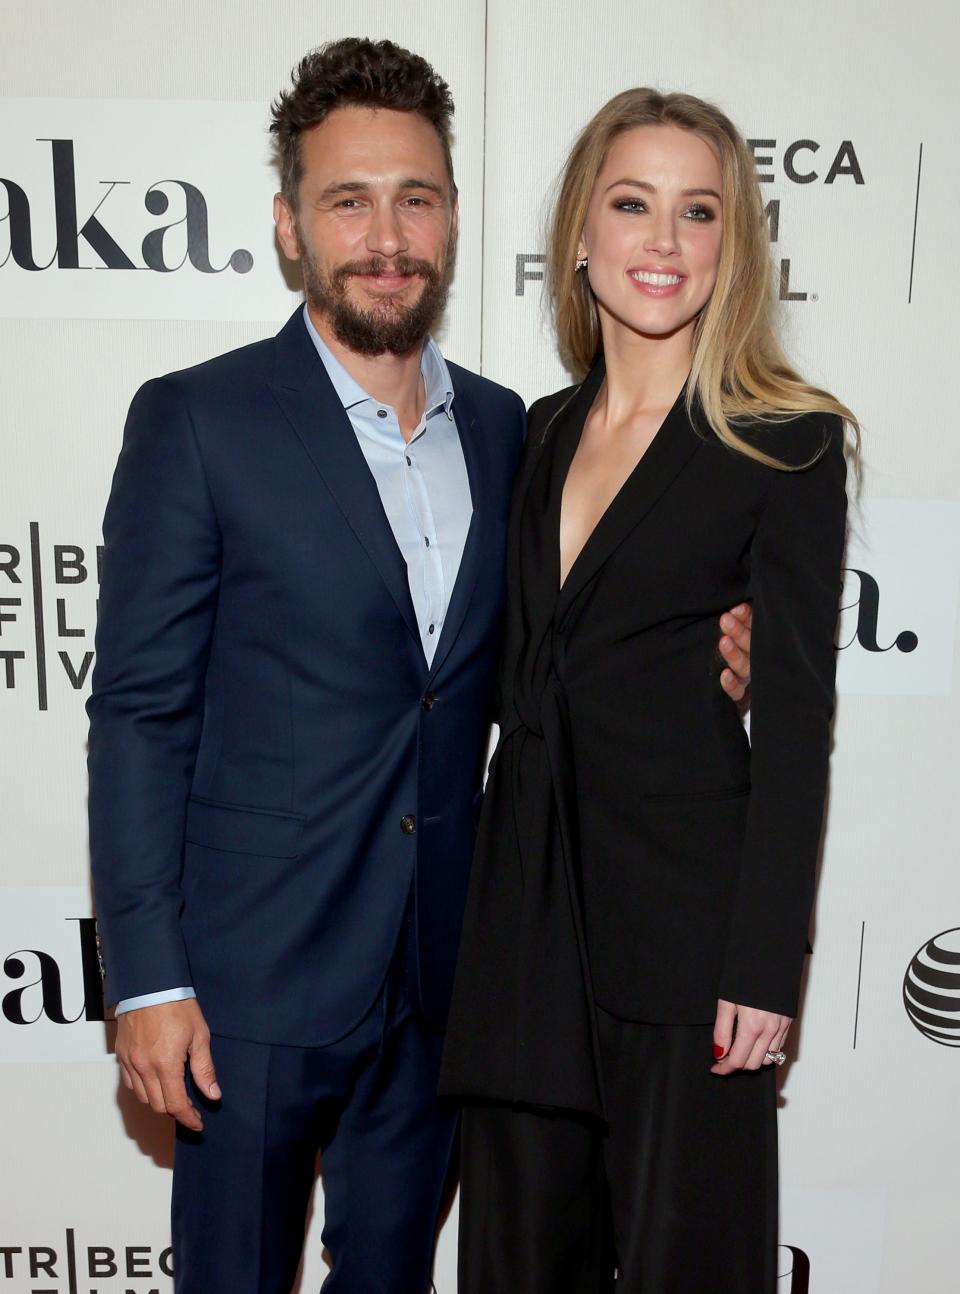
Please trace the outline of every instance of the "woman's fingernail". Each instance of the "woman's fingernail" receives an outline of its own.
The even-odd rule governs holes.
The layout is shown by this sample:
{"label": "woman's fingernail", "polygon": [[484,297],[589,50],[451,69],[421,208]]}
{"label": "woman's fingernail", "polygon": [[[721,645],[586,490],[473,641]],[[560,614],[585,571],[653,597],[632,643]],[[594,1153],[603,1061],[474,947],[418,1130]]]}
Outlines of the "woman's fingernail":
{"label": "woman's fingernail", "polygon": [[718,1044],[714,1043],[712,1049],[714,1059],[717,1060],[721,1059],[726,1053],[725,1048]]}

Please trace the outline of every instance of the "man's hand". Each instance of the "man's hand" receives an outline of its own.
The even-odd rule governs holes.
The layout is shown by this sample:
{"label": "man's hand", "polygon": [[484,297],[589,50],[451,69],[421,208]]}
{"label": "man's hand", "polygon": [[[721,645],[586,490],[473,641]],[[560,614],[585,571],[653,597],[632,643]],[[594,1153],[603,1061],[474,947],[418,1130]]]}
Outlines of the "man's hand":
{"label": "man's hand", "polygon": [[117,1016],[116,1052],[124,1085],[135,1093],[137,1099],[159,1113],[167,1113],[189,1129],[200,1131],[203,1126],[200,1113],[188,1098],[185,1083],[185,1067],[188,1057],[192,1075],[200,1091],[211,1100],[221,1099],[210,1048],[210,1033],[196,999],[189,999],[135,1009]]}
{"label": "man's hand", "polygon": [[751,674],[750,645],[751,641],[752,607],[747,603],[743,603],[720,616],[720,624],[723,634],[719,643],[719,650],[726,663],[720,677],[721,685],[731,698],[745,711],[749,704],[748,691]]}

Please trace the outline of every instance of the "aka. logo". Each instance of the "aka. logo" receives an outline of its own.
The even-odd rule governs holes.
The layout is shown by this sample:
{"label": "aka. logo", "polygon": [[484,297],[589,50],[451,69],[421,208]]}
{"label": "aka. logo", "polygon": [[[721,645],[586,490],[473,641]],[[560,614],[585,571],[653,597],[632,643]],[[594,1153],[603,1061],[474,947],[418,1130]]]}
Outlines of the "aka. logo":
{"label": "aka. logo", "polygon": [[938,933],[920,948],[910,962],[903,980],[903,1002],[908,1015],[914,1025],[925,1037],[938,1044],[951,1047],[960,1047],[960,927]]}
{"label": "aka. logo", "polygon": [[[843,650],[857,644],[864,650],[873,653],[895,650],[905,653],[914,652],[919,644],[918,634],[909,629],[903,629],[888,643],[882,644],[878,638],[880,607],[880,587],[874,576],[865,570],[850,567],[845,569],[844,598],[841,608],[841,614],[850,613],[855,616],[855,625],[849,638],[838,643],[839,650]],[[851,578],[857,583],[856,596],[850,601],[846,600]]]}
{"label": "aka. logo", "polygon": [[81,1020],[101,1022],[104,1018],[104,1005],[100,972],[101,967],[95,917],[67,918],[75,923],[79,934],[79,962],[83,991],[83,1002],[79,1009],[68,1012],[64,997],[62,969],[55,956],[43,949],[23,947],[12,950],[3,959],[2,968],[5,979],[17,985],[5,992],[0,1000],[0,1010],[4,1019],[11,1024],[22,1026],[35,1024],[42,1018],[59,1025],[74,1024]]}
{"label": "aka. logo", "polygon": [[[78,204],[75,141],[67,138],[37,139],[38,145],[49,145],[53,180],[44,199],[52,205],[56,245],[41,252],[35,246],[35,205],[39,199],[35,192],[32,197],[17,180],[0,175],[0,189],[6,193],[7,210],[0,223],[7,223],[9,244],[0,269],[12,262],[22,270],[37,272],[51,269],[76,270],[93,268],[122,271],[145,269],[161,273],[175,272],[187,265],[204,274],[216,274],[228,269],[245,275],[253,268],[253,255],[245,248],[236,248],[219,264],[210,260],[208,202],[199,187],[186,179],[158,179],[149,184],[142,196],[142,207],[151,218],[170,216],[172,197],[179,207],[177,218],[144,231],[137,250],[122,246],[115,231],[109,229],[111,197],[131,183],[125,179],[98,180],[97,201],[89,211]],[[173,255],[168,249],[172,230],[185,245]],[[130,252],[140,255],[136,262]],[[97,260],[90,264],[91,253]]]}
{"label": "aka. logo", "polygon": [[952,692],[960,592],[960,504],[953,501],[927,500],[869,499],[851,511],[837,639],[838,652],[837,689],[842,694],[946,696]]}
{"label": "aka. logo", "polygon": [[781,1245],[778,1250],[777,1287],[777,1294],[809,1294],[810,1284],[810,1260],[806,1253],[798,1247],[787,1245]]}
{"label": "aka. logo", "polygon": [[61,887],[4,887],[0,904],[0,1061],[20,1063],[107,1060],[109,1053],[95,919],[90,911],[89,887]]}
{"label": "aka. logo", "polygon": [[0,318],[272,319],[286,316],[299,294],[287,280],[276,247],[271,210],[278,175],[265,134],[263,104],[164,100],[0,99]]}

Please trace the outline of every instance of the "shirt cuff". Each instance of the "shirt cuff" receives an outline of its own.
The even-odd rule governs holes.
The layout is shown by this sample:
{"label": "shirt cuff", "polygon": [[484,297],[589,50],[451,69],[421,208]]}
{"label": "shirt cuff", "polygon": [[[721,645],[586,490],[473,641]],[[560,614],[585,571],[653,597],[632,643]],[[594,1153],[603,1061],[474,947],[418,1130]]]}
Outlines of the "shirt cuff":
{"label": "shirt cuff", "polygon": [[136,1009],[156,1005],[196,998],[194,987],[179,987],[160,991],[123,1000],[117,1003],[115,1010],[117,1016]]}

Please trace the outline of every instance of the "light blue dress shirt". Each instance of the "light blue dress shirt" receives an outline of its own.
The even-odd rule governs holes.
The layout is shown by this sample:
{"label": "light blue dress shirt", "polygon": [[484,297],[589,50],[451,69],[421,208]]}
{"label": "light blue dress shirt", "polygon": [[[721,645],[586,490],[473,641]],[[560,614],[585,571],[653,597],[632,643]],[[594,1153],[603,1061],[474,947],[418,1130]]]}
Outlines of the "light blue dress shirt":
{"label": "light blue dress shirt", "polygon": [[303,320],[351,423],[379,493],[386,515],[407,567],[409,588],[427,662],[432,662],[461,560],[472,513],[472,503],[463,452],[453,412],[454,395],[449,370],[433,338],[428,338],[422,352],[421,369],[425,389],[424,414],[407,443],[403,439],[395,409],[367,394],[330,351],[317,332],[305,307]]}
{"label": "light blue dress shirt", "polygon": [[[463,452],[453,412],[454,393],[449,370],[433,338],[426,339],[420,364],[425,393],[423,418],[405,443],[395,409],[369,395],[336,359],[315,328],[304,305],[303,321],[353,428],[367,464],[376,483],[384,511],[407,566],[409,587],[426,662],[432,662],[459,569],[472,514],[472,500]],[[180,987],[123,1000],[117,1004],[116,1013],[196,997],[193,987]]]}

